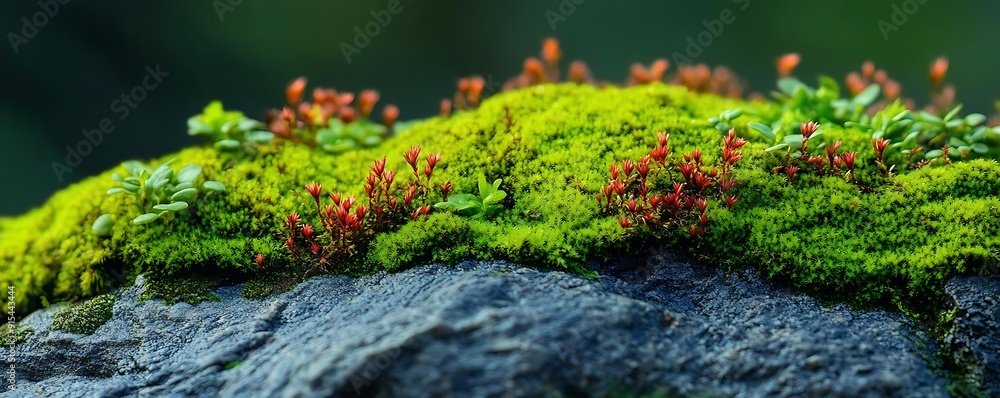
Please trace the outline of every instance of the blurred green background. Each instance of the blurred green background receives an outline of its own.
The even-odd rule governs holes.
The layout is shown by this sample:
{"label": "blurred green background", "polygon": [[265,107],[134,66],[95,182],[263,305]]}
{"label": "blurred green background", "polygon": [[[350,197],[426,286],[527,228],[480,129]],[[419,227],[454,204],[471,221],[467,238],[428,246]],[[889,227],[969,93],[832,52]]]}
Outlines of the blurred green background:
{"label": "blurred green background", "polygon": [[[15,53],[11,34],[22,34],[24,16],[30,20],[44,7],[34,0],[3,5],[0,20],[7,39],[0,51],[0,215],[16,215],[42,203],[53,191],[131,158],[149,159],[201,141],[186,135],[186,120],[214,98],[255,118],[284,102],[284,86],[297,76],[309,76],[310,83],[344,90],[379,89],[384,102],[400,105],[403,120],[434,115],[440,99],[452,95],[457,77],[479,74],[501,81],[519,72],[524,57],[537,54],[542,40],[550,36],[560,39],[566,59],[584,59],[600,80],[624,82],[630,64],[685,52],[691,38],[706,30],[703,22],[717,19],[725,9],[735,17],[694,61],[728,65],[749,82],[749,91],[767,92],[775,84],[774,57],[791,51],[802,53],[803,62],[795,74],[812,83],[820,72],[840,79],[869,59],[902,83],[904,96],[927,101],[927,67],[935,57],[946,54],[952,63],[949,76],[967,110],[993,114],[995,70],[1000,69],[996,23],[1000,2],[943,0],[809,2],[786,0],[659,1],[629,2],[602,0],[444,1],[400,0],[401,10],[347,63],[340,43],[353,44],[356,28],[373,21],[372,11],[387,9],[390,0],[350,1],[301,1],[204,0],[148,2],[60,0],[64,2]],[[59,182],[51,163],[65,160],[65,147],[82,141],[82,131],[96,128],[103,117],[113,119],[115,130]],[[146,66],[158,66],[170,75],[122,120],[111,108],[114,101],[143,81]],[[886,40],[878,20],[894,25]]]}

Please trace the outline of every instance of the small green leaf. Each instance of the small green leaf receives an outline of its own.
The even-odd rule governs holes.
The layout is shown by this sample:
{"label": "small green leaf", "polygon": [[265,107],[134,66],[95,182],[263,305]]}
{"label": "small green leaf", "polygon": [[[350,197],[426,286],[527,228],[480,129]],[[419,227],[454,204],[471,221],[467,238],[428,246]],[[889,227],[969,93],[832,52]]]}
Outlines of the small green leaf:
{"label": "small green leaf", "polygon": [[274,134],[268,131],[253,131],[246,134],[246,140],[255,143],[260,144],[264,144],[272,142],[274,138]]}
{"label": "small green leaf", "polygon": [[789,147],[790,146],[786,143],[782,143],[769,147],[765,149],[765,152],[771,152]]}
{"label": "small green leaf", "polygon": [[158,218],[158,214],[154,213],[146,213],[135,218],[133,221],[134,224],[146,224],[150,223],[154,221]]}
{"label": "small green leaf", "polygon": [[495,189],[492,185],[488,183],[484,175],[480,174],[478,179],[479,197],[483,198],[487,197],[492,194]]}
{"label": "small green leaf", "polygon": [[724,118],[731,121],[738,118],[743,114],[741,109],[737,108],[733,108],[735,109],[730,109],[723,112],[723,114],[722,114]]}
{"label": "small green leaf", "polygon": [[764,124],[755,122],[750,122],[747,126],[752,129],[758,132],[764,136],[769,140],[773,142],[775,138],[775,134],[770,127]]}
{"label": "small green leaf", "polygon": [[507,195],[506,191],[498,190],[488,196],[482,199],[485,206],[489,206],[498,203],[504,199]]}
{"label": "small green leaf", "polygon": [[785,94],[791,96],[795,94],[798,89],[805,87],[805,84],[795,78],[791,77],[787,77],[779,80],[777,84],[779,89]]}
{"label": "small green leaf", "polygon": [[178,211],[186,209],[188,207],[188,203],[183,201],[176,201],[169,204],[160,204],[153,206],[153,209],[167,211]]}
{"label": "small green leaf", "polygon": [[180,183],[189,182],[193,183],[202,173],[202,166],[195,164],[189,164],[183,168],[176,173],[175,180]]}
{"label": "small green leaf", "polygon": [[239,148],[240,144],[239,140],[229,139],[226,139],[218,141],[214,144],[215,148],[219,150],[233,150]]}
{"label": "small green leaf", "polygon": [[197,196],[197,190],[193,188],[188,188],[179,191],[173,194],[170,198],[171,201],[180,201],[187,202],[194,201]]}
{"label": "small green leaf", "polygon": [[479,208],[482,203],[479,198],[471,194],[453,194],[448,197],[448,201],[436,203],[433,207],[437,209],[453,211],[463,211],[474,208]]}
{"label": "small green leaf", "polygon": [[941,157],[943,153],[940,149],[937,149],[929,151],[925,154],[925,159],[933,159]]}
{"label": "small green leaf", "polygon": [[985,154],[989,151],[989,147],[985,144],[983,143],[975,143],[969,146],[974,151],[979,154]]}
{"label": "small green leaf", "polygon": [[107,191],[108,196],[109,195],[113,195],[119,193],[124,192],[126,191],[122,188],[112,188]]}
{"label": "small green leaf", "polygon": [[981,114],[977,113],[966,115],[965,120],[966,125],[974,127],[986,122],[987,117]]}
{"label": "small green leaf", "polygon": [[[140,190],[140,186],[136,184],[133,184],[129,182],[124,182],[120,185],[122,185],[122,189],[123,189],[130,192],[131,193],[138,193]],[[110,195],[110,190],[109,193]]]}
{"label": "small green leaf", "polygon": [[95,220],[92,226],[92,231],[98,236],[108,236],[110,232],[113,225],[113,221],[110,214],[103,214]]}
{"label": "small green leaf", "polygon": [[946,115],[944,118],[944,121],[949,121],[954,119],[958,114],[962,108],[962,104],[959,104],[948,113]]}
{"label": "small green leaf", "polygon": [[853,98],[852,102],[863,105],[867,107],[876,101],[881,92],[880,86],[877,84],[871,84],[864,90]]}
{"label": "small green leaf", "polygon": [[207,181],[203,183],[203,187],[210,190],[217,191],[223,191],[225,190],[225,186],[221,182],[213,181]]}

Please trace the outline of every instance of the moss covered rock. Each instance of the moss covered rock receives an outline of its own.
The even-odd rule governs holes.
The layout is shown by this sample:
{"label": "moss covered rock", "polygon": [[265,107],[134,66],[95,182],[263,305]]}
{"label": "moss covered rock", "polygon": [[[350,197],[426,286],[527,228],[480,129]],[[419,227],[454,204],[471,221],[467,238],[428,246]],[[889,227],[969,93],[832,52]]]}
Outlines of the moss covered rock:
{"label": "moss covered rock", "polygon": [[[405,179],[409,169],[400,154],[418,144],[428,153],[443,153],[434,181],[451,180],[457,192],[475,192],[478,174],[502,179],[509,196],[499,217],[491,220],[471,220],[442,212],[377,237],[367,252],[358,254],[352,262],[330,266],[333,272],[366,273],[382,269],[397,270],[425,261],[455,262],[463,258],[503,259],[590,274],[587,259],[609,259],[644,242],[621,228],[613,217],[601,213],[594,196],[607,181],[607,164],[620,159],[638,159],[656,144],[657,131],[669,133],[674,155],[704,148],[707,163],[714,163],[723,137],[707,120],[725,110],[740,107],[748,114],[795,117],[770,102],[747,102],[694,93],[682,87],[656,84],[626,88],[561,85],[536,86],[493,96],[475,110],[423,121],[374,147],[334,155],[301,144],[275,143],[252,154],[218,152],[210,148],[189,148],[152,163],[178,158],[176,164],[199,163],[206,179],[224,182],[227,191],[205,195],[167,224],[132,225],[136,209],[132,197],[106,195],[114,169],[64,189],[39,208],[17,218],[0,219],[0,282],[17,286],[17,305],[24,312],[38,307],[43,297],[50,301],[95,295],[111,285],[106,269],[125,266],[126,274],[145,273],[162,276],[204,271],[256,274],[252,256],[262,253],[271,267],[289,262],[278,231],[287,213],[296,212],[315,223],[315,205],[292,192],[315,180],[328,189],[361,196],[364,177],[372,161],[388,155],[388,167]],[[776,158],[763,150],[769,144],[750,142],[736,171],[741,201],[731,209],[711,206],[708,235],[696,240],[679,233],[662,235],[666,243],[687,247],[720,264],[751,265],[810,291],[832,293],[860,303],[906,302],[940,293],[943,278],[955,272],[978,271],[997,261],[1000,250],[1000,166],[988,159],[931,168],[868,183],[864,190],[838,176],[803,176],[790,185],[785,177],[771,173]],[[842,139],[846,150],[858,151],[858,171],[873,173],[871,137],[857,129],[824,125],[824,140]],[[111,214],[115,225],[107,239],[90,234],[90,225],[102,213]],[[742,123],[736,130],[752,138]]]}

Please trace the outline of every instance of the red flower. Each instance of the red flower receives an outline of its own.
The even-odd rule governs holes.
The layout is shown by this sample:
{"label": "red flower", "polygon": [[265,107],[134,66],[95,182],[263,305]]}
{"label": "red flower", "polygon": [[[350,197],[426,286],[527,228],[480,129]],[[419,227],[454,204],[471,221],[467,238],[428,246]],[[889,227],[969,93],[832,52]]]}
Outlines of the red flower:
{"label": "red flower", "polygon": [[332,192],[328,195],[333,203],[338,206],[341,204],[342,198],[342,194],[339,192]]}
{"label": "red flower", "polygon": [[304,224],[301,229],[304,237],[308,240],[312,240],[313,236],[313,227],[309,224]]}
{"label": "red flower", "polygon": [[948,59],[944,57],[940,57],[930,66],[930,79],[933,87],[939,87],[945,76],[947,72],[948,68]]}
{"label": "red flower", "polygon": [[440,112],[441,116],[446,118],[449,117],[452,109],[452,102],[448,99],[442,99],[440,105]]}
{"label": "red flower", "polygon": [[373,173],[377,176],[382,176],[385,169],[386,162],[386,158],[382,157],[381,159],[375,161],[371,169]]}
{"label": "red flower", "polygon": [[791,75],[791,74],[798,65],[800,61],[800,56],[796,53],[789,53],[791,54],[786,54],[778,58],[776,62],[776,66],[780,77],[787,77]]}
{"label": "red flower", "polygon": [[627,218],[621,218],[619,221],[620,226],[623,228],[629,228],[632,224],[631,220]]}
{"label": "red flower", "polygon": [[799,169],[797,166],[793,165],[788,165],[785,169],[787,176],[788,174],[788,179],[790,183],[791,183],[794,177],[794,176]]}
{"label": "red flower", "polygon": [[318,200],[321,194],[322,188],[321,183],[313,182],[306,185],[305,188],[312,197],[316,200]]}
{"label": "red flower", "polygon": [[293,228],[297,225],[300,219],[300,216],[296,213],[292,213],[287,215],[287,217],[288,225]]}
{"label": "red flower", "polygon": [[840,156],[844,164],[849,170],[853,169],[856,156],[856,152],[846,152]]}
{"label": "red flower", "polygon": [[255,257],[255,262],[257,265],[258,266],[262,266],[264,261],[264,257],[263,254],[257,254]]}
{"label": "red flower", "polygon": [[444,197],[447,197],[450,192],[452,191],[453,187],[450,181],[450,180],[442,184],[441,190]]}
{"label": "red flower", "polygon": [[669,139],[669,134],[664,133],[660,132],[659,134],[658,132],[658,140],[659,146],[664,147],[666,146]]}
{"label": "red flower", "polygon": [[419,145],[414,147],[410,147],[408,151],[403,154],[405,161],[410,165],[412,169],[416,172],[417,168],[417,163],[419,155],[421,148]]}
{"label": "red flower", "polygon": [[317,243],[313,242],[311,245],[310,250],[312,253],[317,254],[319,253],[320,249],[319,245]]}
{"label": "red flower", "polygon": [[348,124],[355,120],[355,112],[353,108],[348,107],[340,108],[339,118],[343,124]]}
{"label": "red flower", "polygon": [[380,98],[380,94],[374,90],[366,90],[361,92],[358,98],[358,110],[362,117],[367,117],[372,111],[375,105]]}
{"label": "red flower", "polygon": [[730,197],[728,195],[725,199],[727,207],[728,208],[732,208],[738,201],[738,197],[734,196]]}
{"label": "red flower", "polygon": [[287,101],[290,106],[294,106],[298,104],[301,100],[302,95],[305,89],[307,82],[306,77],[300,77],[287,86],[286,91],[286,97]]}
{"label": "red flower", "polygon": [[550,65],[554,65],[558,64],[559,60],[561,59],[562,53],[557,39],[553,38],[547,38],[543,44],[542,56],[545,62]]}
{"label": "red flower", "polygon": [[294,239],[292,238],[288,238],[286,241],[287,247],[288,245],[289,249],[294,250],[294,244],[295,246]]}
{"label": "red flower", "polygon": [[708,223],[708,217],[706,213],[702,213],[699,217],[699,222],[702,227],[706,227]]}
{"label": "red flower", "polygon": [[872,142],[875,153],[877,159],[881,161],[883,156],[883,152],[890,142],[888,139],[880,138],[874,138]]}
{"label": "red flower", "polygon": [[368,207],[363,205],[361,205],[356,209],[355,213],[356,215],[359,219],[363,219],[367,213],[368,209]]}
{"label": "red flower", "polygon": [[827,146],[826,150],[828,157],[833,157],[834,153],[841,147],[842,142],[841,140],[837,140],[832,146]]}
{"label": "red flower", "polygon": [[388,104],[383,110],[383,122],[387,128],[391,128],[398,119],[399,115],[399,108],[392,104]]}
{"label": "red flower", "polygon": [[820,125],[818,123],[810,121],[811,122],[802,123],[800,126],[800,131],[804,139],[808,139],[813,134],[817,131]]}
{"label": "red flower", "polygon": [[618,168],[617,163],[610,163],[609,166],[611,177],[612,180],[616,180],[619,178],[620,172]]}
{"label": "red flower", "polygon": [[632,173],[635,169],[635,163],[630,160],[624,160],[622,163],[622,169],[625,174],[626,180],[630,177]]}

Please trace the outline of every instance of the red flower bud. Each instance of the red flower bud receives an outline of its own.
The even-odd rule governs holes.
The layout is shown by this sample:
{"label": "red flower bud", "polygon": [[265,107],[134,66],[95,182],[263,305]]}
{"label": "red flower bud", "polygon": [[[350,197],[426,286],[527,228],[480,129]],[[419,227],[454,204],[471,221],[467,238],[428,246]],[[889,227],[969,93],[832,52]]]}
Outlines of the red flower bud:
{"label": "red flower bud", "polygon": [[286,243],[289,248],[289,249],[294,250],[294,247],[295,243],[293,238],[288,238],[286,242]]}
{"label": "red flower bud", "polygon": [[786,54],[778,58],[776,62],[776,65],[779,77],[786,77],[790,76],[801,60],[799,54],[795,53],[789,53],[791,54]]}
{"label": "red flower bud", "polygon": [[391,128],[398,119],[399,115],[399,108],[392,104],[388,104],[383,110],[383,123],[387,128]]}
{"label": "red flower bud", "polygon": [[330,192],[329,196],[334,205],[338,206],[341,204],[342,198],[342,194],[339,192]]}
{"label": "red flower bud", "polygon": [[255,262],[257,265],[258,266],[262,266],[264,261],[264,257],[263,254],[257,254],[255,257]]}
{"label": "red flower bud", "polygon": [[348,124],[355,120],[355,112],[353,108],[348,107],[344,107],[340,109],[339,118],[343,124]]}
{"label": "red flower bud", "polygon": [[300,216],[296,213],[292,213],[287,215],[287,217],[288,225],[293,228],[297,225],[300,219]]}
{"label": "red flower bud", "polygon": [[372,167],[371,168],[372,172],[377,176],[382,176],[385,169],[386,162],[386,158],[382,157],[381,159],[375,161]]}
{"label": "red flower bud", "polygon": [[833,157],[833,156],[837,150],[841,147],[842,142],[841,140],[837,140],[832,146],[827,146],[826,150],[828,157]]}
{"label": "red flower bud", "polygon": [[658,140],[659,146],[664,147],[666,146],[669,139],[669,134],[666,134],[661,132],[659,133],[658,134]]}
{"label": "red flower bud", "polygon": [[738,201],[738,197],[734,196],[730,197],[728,195],[725,199],[727,207],[728,208],[732,208]]}
{"label": "red flower bud", "polygon": [[361,205],[356,209],[355,213],[356,215],[359,219],[363,219],[367,213],[368,209],[368,207],[363,205]]}
{"label": "red flower bud", "polygon": [[432,154],[427,156],[426,159],[429,167],[433,169],[436,165],[441,159],[442,158],[442,154],[440,153],[436,153],[438,154]]}
{"label": "red flower bud", "polygon": [[412,169],[416,172],[417,168],[417,163],[419,155],[421,148],[419,145],[414,147],[410,147],[408,151],[403,154],[405,161],[410,165]]}
{"label": "red flower bud", "polygon": [[286,91],[286,97],[287,101],[290,106],[294,106],[298,104],[301,100],[302,95],[305,89],[307,82],[306,77],[300,77],[287,86]]}
{"label": "red flower bud", "polygon": [[706,213],[702,213],[699,217],[699,222],[702,227],[707,227],[708,221],[708,217]]}
{"label": "red flower bud", "polygon": [[322,188],[321,183],[313,182],[306,185],[305,188],[310,195],[316,200],[318,200],[321,194]]}
{"label": "red flower bud", "polygon": [[440,106],[440,115],[445,118],[449,117],[452,110],[452,102],[448,99],[442,99]]}
{"label": "red flower bud", "polygon": [[312,240],[313,236],[313,227],[309,224],[304,224],[301,229],[303,236],[308,240]]}
{"label": "red flower bud", "polygon": [[943,80],[947,72],[948,68],[948,59],[944,57],[940,57],[934,61],[930,68],[930,79],[933,87],[939,87]]}
{"label": "red flower bud", "polygon": [[621,218],[620,220],[619,218],[619,223],[622,228],[629,228],[632,224],[631,220],[627,218]]}
{"label": "red flower bud", "polygon": [[800,126],[800,131],[804,139],[807,139],[818,130],[819,124],[815,122],[809,121],[811,122],[802,123]]}
{"label": "red flower bud", "polygon": [[366,90],[361,92],[358,98],[358,110],[362,117],[368,117],[372,111],[375,105],[380,98],[380,94],[374,90]]}
{"label": "red flower bud", "polygon": [[310,251],[314,254],[318,254],[320,250],[320,248],[318,244],[314,242],[311,244]]}

